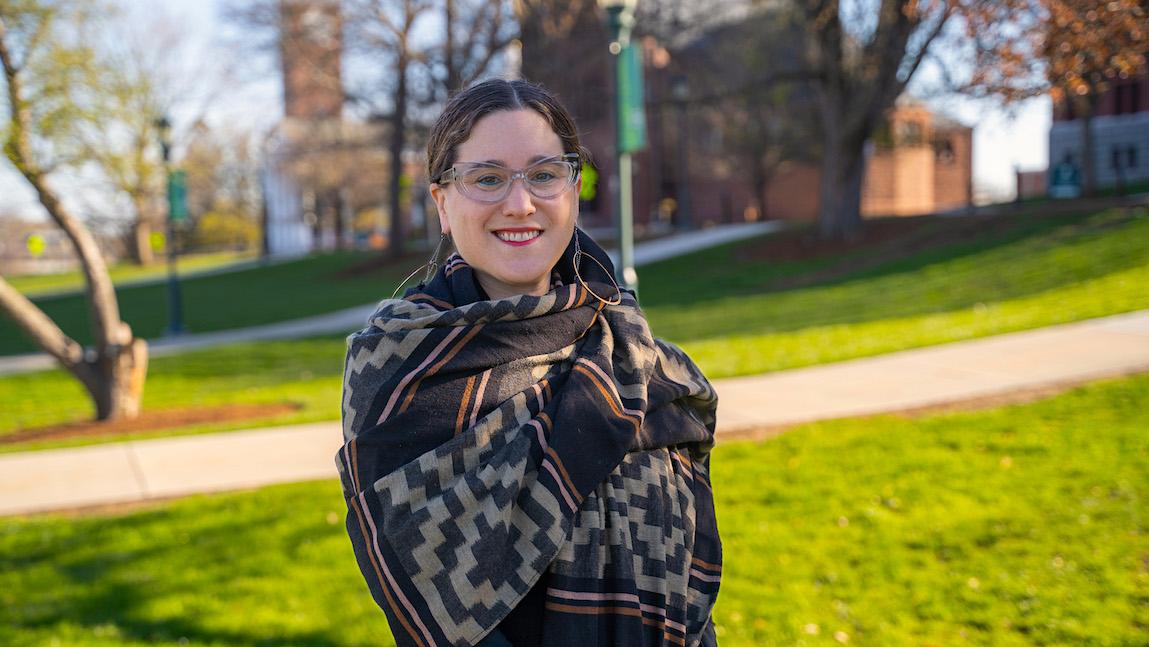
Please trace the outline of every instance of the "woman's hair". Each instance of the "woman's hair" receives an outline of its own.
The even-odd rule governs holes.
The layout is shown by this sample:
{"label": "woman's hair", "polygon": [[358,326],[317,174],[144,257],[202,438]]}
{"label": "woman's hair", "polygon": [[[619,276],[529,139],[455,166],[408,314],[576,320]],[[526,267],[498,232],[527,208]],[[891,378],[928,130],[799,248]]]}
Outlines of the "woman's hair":
{"label": "woman's hair", "polygon": [[580,144],[574,121],[570,114],[554,96],[540,86],[524,80],[512,80],[492,79],[472,86],[456,94],[450,101],[431,129],[427,147],[428,177],[434,183],[455,163],[458,146],[468,139],[476,122],[487,114],[507,110],[532,109],[541,115],[560,139],[565,153],[578,153],[581,159],[588,159],[588,152]]}

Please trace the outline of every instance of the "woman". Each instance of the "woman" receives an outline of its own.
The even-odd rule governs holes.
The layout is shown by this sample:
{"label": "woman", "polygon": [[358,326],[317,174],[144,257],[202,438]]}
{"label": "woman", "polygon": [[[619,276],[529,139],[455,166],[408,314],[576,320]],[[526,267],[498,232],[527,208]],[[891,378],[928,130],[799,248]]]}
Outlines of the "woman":
{"label": "woman", "polygon": [[633,296],[614,285],[610,261],[602,249],[576,228],[582,149],[571,117],[553,96],[529,82],[495,80],[473,86],[454,97],[432,130],[428,146],[429,176],[442,230],[458,250],[427,282],[381,304],[365,329],[349,337],[343,404],[345,445],[337,457],[349,510],[347,523],[357,560],[400,645],[547,645],[715,645],[710,615],[718,590],[721,557],[708,474],[716,398],[710,384],[679,349],[653,338]]}

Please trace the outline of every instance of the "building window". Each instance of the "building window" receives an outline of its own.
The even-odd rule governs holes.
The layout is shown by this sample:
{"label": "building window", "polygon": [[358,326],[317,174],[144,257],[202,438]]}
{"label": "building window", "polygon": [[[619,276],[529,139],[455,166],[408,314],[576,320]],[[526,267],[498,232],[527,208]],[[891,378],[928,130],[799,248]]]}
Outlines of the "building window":
{"label": "building window", "polygon": [[[1136,169],[1138,164],[1137,148],[1132,145],[1122,149],[1115,146],[1111,148],[1111,168],[1115,170],[1130,169]],[[1124,166],[1122,166],[1122,157],[1124,157]]]}
{"label": "building window", "polygon": [[921,124],[915,121],[906,121],[897,124],[899,144],[908,146],[912,146],[921,144],[923,139],[923,129]]}
{"label": "building window", "polygon": [[946,165],[950,165],[954,163],[956,158],[955,151],[952,141],[946,139],[936,144],[936,159],[939,164]]}
{"label": "building window", "polygon": [[1140,103],[1141,85],[1140,80],[1132,80],[1120,82],[1114,87],[1114,114],[1133,114],[1139,112],[1141,108]]}

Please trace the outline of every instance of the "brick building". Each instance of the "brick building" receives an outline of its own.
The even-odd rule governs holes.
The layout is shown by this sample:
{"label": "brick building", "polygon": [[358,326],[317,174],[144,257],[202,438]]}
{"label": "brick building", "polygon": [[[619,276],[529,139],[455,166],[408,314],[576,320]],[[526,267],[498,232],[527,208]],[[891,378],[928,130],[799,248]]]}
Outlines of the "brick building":
{"label": "brick building", "polygon": [[[1149,73],[1136,78],[1117,80],[1109,90],[1099,96],[1092,124],[1094,139],[1094,165],[1097,188],[1114,187],[1123,184],[1149,182]],[[1072,102],[1062,102],[1054,106],[1053,122],[1049,137],[1049,159],[1051,172],[1060,163],[1067,161],[1080,169],[1082,165],[1082,130],[1084,122],[1075,112]]]}
{"label": "brick building", "polygon": [[864,216],[913,215],[960,209],[972,203],[972,129],[947,118],[933,114],[922,104],[903,97],[889,116],[887,126],[873,140],[868,157],[862,197],[862,211]]}
{"label": "brick building", "polygon": [[[634,155],[635,227],[677,223],[683,183],[687,183],[691,226],[769,219],[813,220],[817,217],[820,170],[809,154],[784,161],[772,168],[760,201],[746,163],[728,148],[721,107],[692,102],[687,106],[674,95],[677,79],[699,74],[687,59],[710,55],[707,51],[739,30],[756,29],[754,20],[770,20],[769,16],[757,15],[700,29],[688,40],[670,45],[649,36],[641,38],[648,146]],[[972,202],[972,129],[931,112],[919,103],[902,99],[890,115],[890,123],[869,148],[862,206],[864,216],[911,215],[964,208]],[[603,179],[596,200],[582,205],[583,224],[606,226],[614,221],[614,202],[605,179],[613,173],[614,122],[609,107],[613,105],[612,71],[603,19],[588,5],[561,32],[524,22],[523,41],[523,76],[551,88],[571,109]],[[812,111],[809,94],[798,91],[788,111]],[[687,85],[705,87],[702,79],[691,78]],[[807,149],[817,146],[812,134]]]}

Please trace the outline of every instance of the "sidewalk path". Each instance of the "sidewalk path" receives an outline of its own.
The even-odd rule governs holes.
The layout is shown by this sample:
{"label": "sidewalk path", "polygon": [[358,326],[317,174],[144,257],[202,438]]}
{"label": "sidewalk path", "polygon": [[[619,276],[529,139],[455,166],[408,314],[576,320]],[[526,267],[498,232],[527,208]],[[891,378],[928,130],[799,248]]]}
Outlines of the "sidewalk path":
{"label": "sidewalk path", "polygon": [[[370,303],[320,315],[253,327],[192,334],[148,340],[150,356],[157,357],[226,344],[253,341],[290,339],[329,334],[347,334],[363,327],[377,305]],[[769,233],[784,226],[776,221],[722,226],[675,235],[637,244],[635,248],[635,265],[639,266],[731,242]],[[44,353],[0,357],[0,376],[48,369],[56,366],[55,360]],[[617,256],[611,251],[612,260]]]}
{"label": "sidewalk path", "polygon": [[[1080,383],[1105,376],[1149,371],[1149,309],[1128,314],[820,366],[715,382],[719,395],[719,438],[751,429],[943,404],[1031,389]],[[340,424],[332,422],[296,426],[0,455],[0,516],[121,503],[335,476],[334,456],[341,443]]]}

